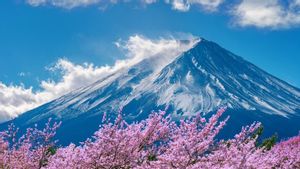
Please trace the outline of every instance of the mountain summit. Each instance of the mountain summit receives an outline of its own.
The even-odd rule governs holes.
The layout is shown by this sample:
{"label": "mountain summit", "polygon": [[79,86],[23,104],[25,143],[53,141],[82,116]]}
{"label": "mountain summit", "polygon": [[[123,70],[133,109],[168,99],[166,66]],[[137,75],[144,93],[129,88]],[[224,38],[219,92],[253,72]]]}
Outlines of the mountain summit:
{"label": "mountain summit", "polygon": [[[57,120],[63,120],[63,125],[58,133],[69,132],[68,137],[74,136],[77,139],[68,141],[81,141],[86,137],[92,134],[101,122],[102,114],[105,112],[111,115],[116,114],[121,107],[126,119],[133,120],[145,119],[151,110],[164,109],[168,107],[167,111],[175,118],[195,115],[200,112],[209,115],[209,113],[217,110],[221,106],[227,106],[234,123],[228,125],[243,125],[248,122],[259,121],[265,122],[269,132],[284,133],[288,135],[293,135],[300,129],[300,125],[292,126],[291,133],[285,133],[285,129],[277,125],[300,123],[300,90],[277,78],[271,75],[240,57],[226,50],[215,43],[201,38],[192,41],[181,41],[181,43],[192,43],[192,47],[188,50],[182,53],[172,56],[156,56],[145,59],[129,67],[121,69],[100,79],[94,83],[86,87],[78,89],[49,103],[48,103],[26,113],[13,120],[14,123],[23,127],[29,126],[38,123],[42,123],[51,117]],[[75,128],[77,132],[72,132]]]}

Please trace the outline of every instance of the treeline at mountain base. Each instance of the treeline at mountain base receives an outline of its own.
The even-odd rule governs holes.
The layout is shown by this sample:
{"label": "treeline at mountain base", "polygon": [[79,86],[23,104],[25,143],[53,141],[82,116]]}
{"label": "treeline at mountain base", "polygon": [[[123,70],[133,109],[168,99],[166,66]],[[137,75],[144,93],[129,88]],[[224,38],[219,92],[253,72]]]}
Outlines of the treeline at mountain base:
{"label": "treeline at mountain base", "polygon": [[219,140],[215,138],[227,122],[228,118],[222,121],[220,119],[226,108],[221,108],[211,118],[206,119],[199,116],[181,120],[180,123],[175,123],[164,111],[154,112],[144,121],[129,124],[119,115],[113,122],[105,117],[103,117],[104,122],[92,137],[79,145],[71,144],[66,147],[61,147],[57,145],[57,141],[53,140],[57,129],[61,123],[52,123],[50,119],[44,129],[40,131],[37,126],[27,129],[27,132],[22,136],[18,136],[18,130],[11,124],[6,131],[1,132],[0,137],[0,169],[71,169],[75,168],[94,169],[194,169],[204,168],[217,169],[223,168],[264,169],[295,169],[300,168],[300,136],[296,136],[284,141],[276,142],[276,135],[263,141],[258,141],[262,131],[262,125],[258,123],[243,127],[240,133],[236,134],[234,138],[226,140]]}

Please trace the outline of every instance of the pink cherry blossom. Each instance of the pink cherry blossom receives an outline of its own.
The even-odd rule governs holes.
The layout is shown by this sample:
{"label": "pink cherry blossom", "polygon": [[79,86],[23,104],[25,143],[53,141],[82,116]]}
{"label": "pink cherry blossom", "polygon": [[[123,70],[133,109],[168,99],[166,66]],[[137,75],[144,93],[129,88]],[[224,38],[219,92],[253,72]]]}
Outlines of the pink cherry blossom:
{"label": "pink cherry blossom", "polygon": [[274,168],[293,169],[300,168],[300,136],[296,136],[287,140],[278,143],[269,150],[263,147],[257,145],[257,137],[254,133],[262,125],[256,122],[249,126],[243,127],[240,132],[234,138],[226,140],[217,140],[216,137],[229,118],[219,121],[226,108],[222,108],[208,120],[199,116],[188,119],[182,119],[179,124],[172,120],[171,115],[167,116],[164,111],[154,112],[146,119],[142,121],[128,124],[120,114],[113,123],[109,122],[104,115],[103,121],[104,123],[94,135],[79,145],[71,144],[69,146],[56,148],[53,138],[60,123],[55,123],[51,126],[51,121],[48,122],[44,130],[38,130],[37,127],[29,129],[22,137],[17,138],[18,129],[11,125],[7,131],[1,132],[0,137],[0,168],[15,169],[71,169],[75,168],[82,169],[170,169],[218,169],[222,168],[227,169],[270,169]]}

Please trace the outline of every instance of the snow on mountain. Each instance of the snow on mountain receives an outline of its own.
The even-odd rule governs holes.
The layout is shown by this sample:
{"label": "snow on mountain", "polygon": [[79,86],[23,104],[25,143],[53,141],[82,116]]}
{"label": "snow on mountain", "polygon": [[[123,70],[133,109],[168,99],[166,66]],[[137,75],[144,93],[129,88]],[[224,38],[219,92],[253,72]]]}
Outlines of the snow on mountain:
{"label": "snow on mountain", "polygon": [[[131,67],[120,70],[104,78],[89,86],[73,92],[56,100],[49,106],[52,113],[57,113],[57,116],[75,116],[77,113],[59,113],[66,111],[67,107],[72,108],[70,111],[76,110],[79,114],[90,111],[94,109],[105,111],[114,110],[124,107],[133,101],[141,99],[144,95],[155,96],[157,106],[170,104],[174,106],[175,110],[180,110],[187,115],[193,115],[198,112],[210,112],[223,105],[233,108],[241,108],[249,110],[254,110],[258,109],[266,113],[282,115],[287,117],[291,114],[295,114],[297,109],[300,109],[300,99],[299,90],[261,70],[252,64],[218,46],[217,44],[204,40],[199,40],[192,49],[176,57],[170,57],[156,56],[142,61]],[[115,104],[115,107],[110,106]]]}
{"label": "snow on mountain", "polygon": [[[100,116],[105,112],[114,114],[122,107],[127,119],[142,119],[152,110],[169,106],[169,111],[174,117],[181,116],[189,116],[194,115],[200,112],[207,113],[214,111],[221,106],[227,106],[232,110],[243,110],[251,112],[260,112],[257,116],[280,117],[287,119],[296,116],[300,116],[300,90],[277,78],[269,74],[238,56],[224,49],[213,42],[208,41],[204,39],[198,39],[191,41],[182,41],[181,43],[186,46],[186,51],[182,52],[175,52],[167,56],[158,54],[143,60],[134,65],[120,69],[100,79],[87,87],[81,88],[29,112],[25,113],[13,121],[24,126],[44,121],[50,117],[71,123],[69,129],[82,124],[89,125],[94,122],[96,127],[100,122]],[[68,130],[67,127],[62,130]]]}

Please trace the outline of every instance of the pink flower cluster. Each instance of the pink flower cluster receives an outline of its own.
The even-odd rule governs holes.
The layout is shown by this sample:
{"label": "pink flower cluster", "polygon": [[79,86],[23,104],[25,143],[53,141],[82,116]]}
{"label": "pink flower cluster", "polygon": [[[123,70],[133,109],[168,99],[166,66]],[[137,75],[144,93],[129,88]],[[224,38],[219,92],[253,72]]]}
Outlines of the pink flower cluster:
{"label": "pink flower cluster", "polygon": [[0,133],[0,169],[32,169],[41,168],[47,165],[49,157],[52,155],[51,150],[54,146],[56,142],[52,140],[56,133],[57,128],[60,126],[60,123],[55,123],[51,126],[51,120],[50,118],[44,129],[40,131],[35,125],[35,128],[29,128],[25,134],[17,139],[18,129],[17,130],[13,124],[9,126],[8,130]]}
{"label": "pink flower cluster", "polygon": [[113,123],[106,122],[92,137],[79,146],[72,144],[66,147],[57,148],[54,152],[51,151],[56,143],[50,141],[54,135],[55,131],[59,124],[55,124],[50,127],[50,121],[45,130],[29,129],[25,136],[21,137],[17,142],[15,141],[16,131],[11,128],[7,131],[1,133],[0,142],[0,168],[28,168],[69,169],[78,168],[91,169],[89,168],[106,169],[187,169],[197,169],[202,168],[217,169],[221,168],[232,169],[242,168],[243,169],[254,169],[258,168],[265,169],[279,168],[292,169],[300,168],[300,135],[277,144],[269,150],[262,146],[257,146],[257,137],[253,133],[260,127],[260,123],[255,123],[250,126],[245,127],[233,139],[216,141],[216,136],[226,123],[228,118],[223,121],[218,121],[226,109],[221,109],[208,120],[200,117],[200,116],[185,120],[181,120],[179,124],[171,120],[171,116],[165,116],[165,112],[152,113],[146,120],[137,123],[127,124],[120,115]]}

